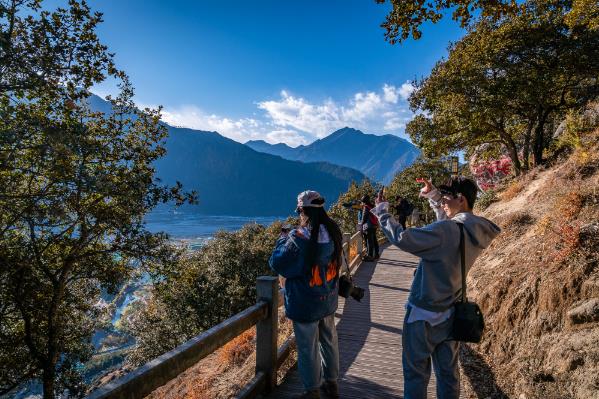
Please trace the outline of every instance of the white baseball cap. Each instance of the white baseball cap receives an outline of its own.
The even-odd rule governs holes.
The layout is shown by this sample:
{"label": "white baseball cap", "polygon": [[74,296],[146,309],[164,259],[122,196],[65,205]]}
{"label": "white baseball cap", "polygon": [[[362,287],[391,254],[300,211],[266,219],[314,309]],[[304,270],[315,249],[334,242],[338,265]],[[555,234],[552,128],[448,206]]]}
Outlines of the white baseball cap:
{"label": "white baseball cap", "polygon": [[306,190],[298,195],[297,200],[297,207],[323,207],[325,200],[318,192],[310,190]]}

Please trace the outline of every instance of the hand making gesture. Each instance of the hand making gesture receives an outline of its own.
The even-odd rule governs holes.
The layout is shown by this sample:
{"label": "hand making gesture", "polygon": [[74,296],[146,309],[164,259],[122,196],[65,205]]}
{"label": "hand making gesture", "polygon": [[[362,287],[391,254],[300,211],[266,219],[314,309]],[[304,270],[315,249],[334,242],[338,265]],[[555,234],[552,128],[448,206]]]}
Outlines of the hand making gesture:
{"label": "hand making gesture", "polygon": [[434,187],[431,181],[431,180],[424,178],[418,178],[415,180],[419,183],[423,183],[425,185],[421,188],[419,196],[422,196],[430,192]]}

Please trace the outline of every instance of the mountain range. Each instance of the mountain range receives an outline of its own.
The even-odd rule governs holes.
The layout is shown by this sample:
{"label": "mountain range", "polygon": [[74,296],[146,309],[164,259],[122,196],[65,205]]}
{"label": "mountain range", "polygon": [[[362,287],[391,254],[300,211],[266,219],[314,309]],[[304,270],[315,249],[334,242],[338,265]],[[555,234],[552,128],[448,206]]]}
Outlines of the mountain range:
{"label": "mountain range", "polygon": [[280,156],[287,159],[305,162],[313,162],[324,161],[339,165],[357,169],[373,180],[386,184],[390,183],[396,173],[409,166],[420,154],[420,150],[408,141],[393,135],[380,135],[367,134],[352,128],[346,127],[336,131],[324,138],[307,145],[303,145],[294,148],[281,143],[272,145],[261,140],[249,141],[245,144],[255,150],[261,152]]}
{"label": "mountain range", "polygon": [[[352,181],[360,182],[370,176],[375,176],[378,181],[389,181],[395,170],[409,165],[417,155],[418,150],[408,142],[394,136],[382,136],[368,135],[354,129],[344,128],[307,146],[292,148],[284,144],[272,145],[262,142],[250,142],[245,145],[213,132],[176,127],[164,124],[169,134],[165,142],[166,155],[155,163],[157,177],[167,184],[172,185],[178,181],[182,183],[185,190],[197,190],[199,198],[199,205],[185,207],[184,210],[203,214],[241,216],[282,216],[291,214],[295,208],[297,194],[307,189],[320,191],[330,205],[336,201],[339,195],[347,190]],[[93,96],[88,99],[92,109],[106,113],[112,112],[110,104],[99,97]]]}
{"label": "mountain range", "polygon": [[336,201],[339,195],[347,190],[351,181],[361,181],[366,178],[363,174],[353,169],[324,162],[314,162],[306,163],[284,159],[278,156],[261,153],[217,133],[167,126],[170,135],[166,141],[166,155],[156,162],[157,176],[170,185],[180,180],[186,190],[196,189],[199,194],[199,204],[197,208],[198,212],[216,215],[269,216],[288,215],[295,211],[297,194],[307,189],[317,190],[326,198],[328,206]]}

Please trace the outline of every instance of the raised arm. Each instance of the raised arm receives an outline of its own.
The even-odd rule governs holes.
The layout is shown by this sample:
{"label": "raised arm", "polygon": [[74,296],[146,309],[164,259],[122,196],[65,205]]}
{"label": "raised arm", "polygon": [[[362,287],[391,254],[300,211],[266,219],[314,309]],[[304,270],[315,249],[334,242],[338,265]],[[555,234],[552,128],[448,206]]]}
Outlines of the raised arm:
{"label": "raised arm", "polygon": [[281,237],[277,240],[274,250],[269,260],[269,265],[271,269],[283,277],[288,278],[300,277],[302,273],[300,250],[298,245],[296,242],[297,238],[293,230],[289,235]]}
{"label": "raised arm", "polygon": [[417,181],[424,184],[421,190],[419,195],[424,198],[428,199],[429,204],[435,213],[436,220],[446,220],[447,216],[441,205],[441,195],[439,191],[435,188],[430,180],[422,178],[417,179]]}
{"label": "raised arm", "polygon": [[423,228],[411,228],[404,230],[403,228],[388,211],[388,202],[380,202],[371,212],[378,218],[382,231],[390,243],[405,251],[418,256],[422,256],[431,250],[437,247],[441,244],[441,236],[435,226],[430,225]]}

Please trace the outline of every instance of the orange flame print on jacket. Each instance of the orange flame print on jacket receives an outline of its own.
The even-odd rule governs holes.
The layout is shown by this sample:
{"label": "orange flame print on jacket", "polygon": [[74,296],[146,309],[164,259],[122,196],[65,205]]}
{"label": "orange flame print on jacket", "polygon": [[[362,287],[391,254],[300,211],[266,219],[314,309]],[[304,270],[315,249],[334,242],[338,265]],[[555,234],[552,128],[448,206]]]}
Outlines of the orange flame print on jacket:
{"label": "orange flame print on jacket", "polygon": [[333,280],[337,275],[337,271],[336,262],[329,262],[328,267],[327,265],[326,281],[329,282]]}
{"label": "orange flame print on jacket", "polygon": [[[323,285],[323,281],[320,272],[320,268],[317,264],[312,267],[312,276],[309,283],[310,287]],[[335,262],[331,262],[327,265],[326,278],[326,282],[329,282],[334,279],[337,275],[337,268]]]}
{"label": "orange flame print on jacket", "polygon": [[310,287],[323,285],[323,283],[322,279],[320,275],[320,269],[318,265],[317,264],[312,266],[312,277],[309,283]]}

